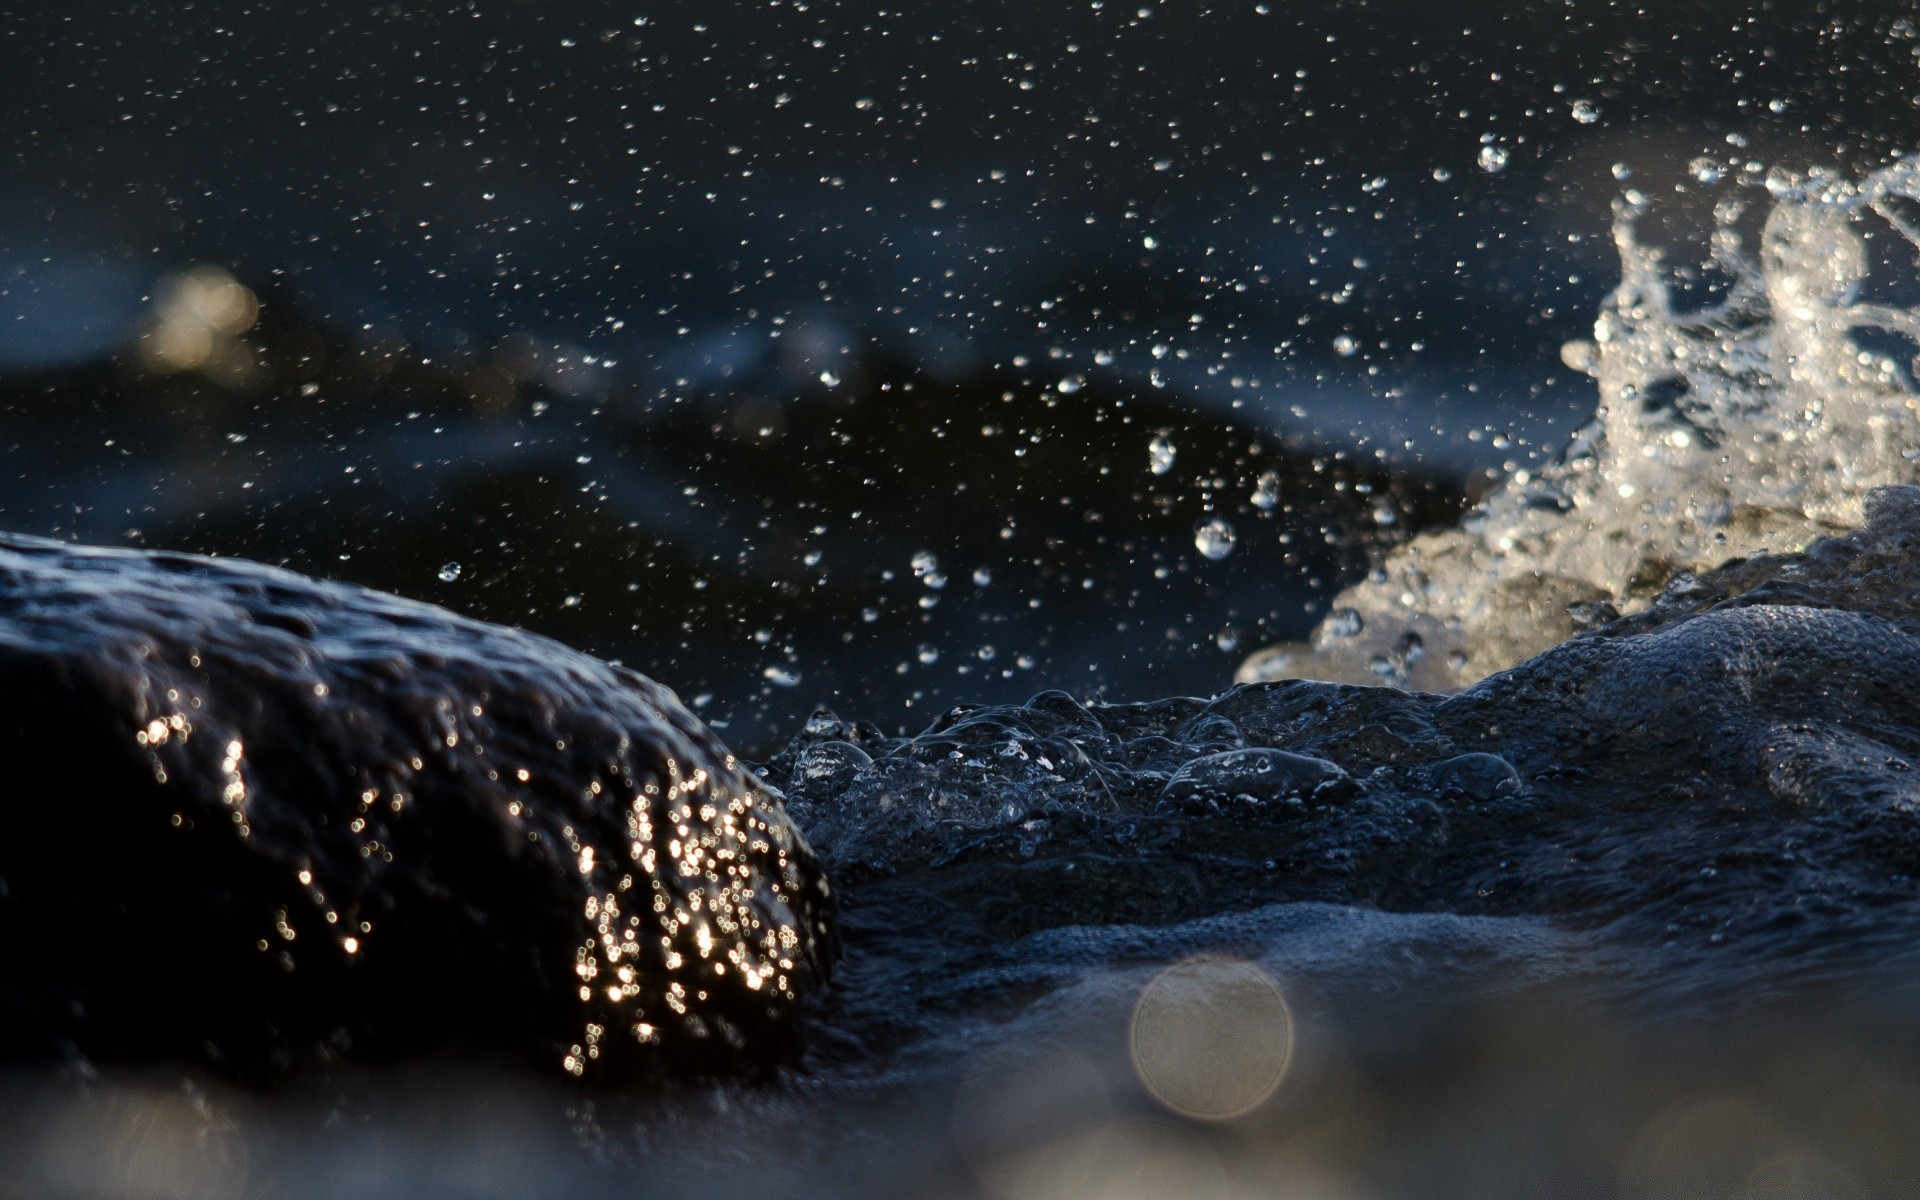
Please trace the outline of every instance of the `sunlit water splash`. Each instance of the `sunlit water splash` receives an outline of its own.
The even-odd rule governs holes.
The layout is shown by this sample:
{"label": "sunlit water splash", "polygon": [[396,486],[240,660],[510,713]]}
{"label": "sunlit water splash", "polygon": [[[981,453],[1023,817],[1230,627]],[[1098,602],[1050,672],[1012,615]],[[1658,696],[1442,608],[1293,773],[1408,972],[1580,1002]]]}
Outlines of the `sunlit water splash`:
{"label": "sunlit water splash", "polygon": [[1390,553],[1367,578],[1341,594],[1309,643],[1263,649],[1243,664],[1241,681],[1304,677],[1439,690],[1459,688],[1557,644],[1584,626],[1645,606],[1677,572],[1707,570],[1734,557],[1799,549],[1816,537],[1861,524],[1865,496],[1874,487],[1915,479],[1920,429],[1912,380],[1899,361],[1862,345],[1862,331],[1911,339],[1920,333],[1920,312],[1866,300],[1873,242],[1892,233],[1920,247],[1911,207],[1920,197],[1920,161],[1909,158],[1854,184],[1817,171],[1804,178],[1775,174],[1757,258],[1737,228],[1744,206],[1730,200],[1717,208],[1708,267],[1729,284],[1716,304],[1688,310],[1660,249],[1641,243],[1635,230],[1647,202],[1636,194],[1617,204],[1613,235],[1622,261],[1622,282],[1601,311],[1592,341],[1569,343],[1563,357],[1598,380],[1601,405],[1556,462],[1536,472],[1520,471],[1453,528],[1420,535]]}

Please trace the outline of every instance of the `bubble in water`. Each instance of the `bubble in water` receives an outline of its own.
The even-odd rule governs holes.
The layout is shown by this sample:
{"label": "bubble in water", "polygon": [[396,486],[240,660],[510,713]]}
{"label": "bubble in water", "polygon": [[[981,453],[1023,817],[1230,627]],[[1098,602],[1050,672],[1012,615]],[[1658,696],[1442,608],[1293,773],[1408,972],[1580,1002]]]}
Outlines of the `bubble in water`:
{"label": "bubble in water", "polygon": [[922,665],[930,665],[938,661],[941,652],[934,646],[923,644],[918,649],[916,657]]}
{"label": "bubble in water", "polygon": [[1498,173],[1504,170],[1508,164],[1510,156],[1508,149],[1496,144],[1489,143],[1480,148],[1477,160],[1481,170],[1491,174]]}
{"label": "bubble in water", "polygon": [[1254,506],[1264,511],[1272,510],[1279,502],[1281,483],[1279,475],[1276,471],[1268,470],[1260,475],[1250,499]]}
{"label": "bubble in water", "polygon": [[1154,434],[1149,443],[1149,470],[1156,475],[1165,475],[1172,469],[1177,452],[1177,448],[1166,432],[1162,431]]}
{"label": "bubble in water", "polygon": [[1225,518],[1213,517],[1198,523],[1195,528],[1194,539],[1196,547],[1209,560],[1220,560],[1232,553],[1237,543],[1237,534],[1233,526]]}
{"label": "bubble in water", "polygon": [[1584,125],[1589,125],[1599,121],[1601,114],[1598,105],[1591,100],[1581,99],[1572,103],[1570,111],[1574,121]]}
{"label": "bubble in water", "polygon": [[438,570],[437,576],[440,581],[450,583],[457,581],[462,573],[462,565],[456,562],[448,562]]}
{"label": "bubble in water", "polygon": [[1232,626],[1227,626],[1219,630],[1215,637],[1216,645],[1224,652],[1233,652],[1239,647],[1241,640],[1239,631]]}
{"label": "bubble in water", "polygon": [[1452,171],[1443,166],[1435,166],[1431,172],[1431,176],[1434,181],[1444,183],[1449,181],[1452,177]]}
{"label": "bubble in water", "polygon": [[1337,354],[1343,357],[1352,357],[1358,350],[1359,346],[1357,341],[1349,335],[1343,334],[1334,338],[1332,345]]}
{"label": "bubble in water", "polygon": [[1688,170],[1695,180],[1704,185],[1711,185],[1718,182],[1723,176],[1723,168],[1719,163],[1710,157],[1703,156],[1693,159],[1689,164]]}
{"label": "bubble in water", "polygon": [[1375,502],[1372,511],[1372,518],[1377,526],[1381,528],[1390,528],[1398,524],[1398,515],[1391,502],[1383,499]]}

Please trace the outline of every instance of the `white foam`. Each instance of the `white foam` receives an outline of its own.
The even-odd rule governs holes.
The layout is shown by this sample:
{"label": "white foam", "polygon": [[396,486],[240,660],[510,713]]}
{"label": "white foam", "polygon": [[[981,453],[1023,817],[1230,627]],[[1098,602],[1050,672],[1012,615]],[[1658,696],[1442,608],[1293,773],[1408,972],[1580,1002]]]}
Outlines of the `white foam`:
{"label": "white foam", "polygon": [[1874,241],[1920,243],[1920,231],[1899,206],[1920,199],[1920,159],[1899,161],[1856,184],[1817,172],[1804,178],[1775,174],[1757,256],[1737,229],[1743,205],[1730,201],[1718,207],[1708,269],[1729,282],[1716,304],[1687,310],[1662,252],[1636,236],[1645,200],[1617,202],[1613,232],[1623,278],[1599,314],[1592,341],[1569,343],[1562,357],[1597,378],[1599,410],[1553,465],[1513,476],[1453,528],[1422,534],[1393,550],[1366,580],[1344,591],[1308,644],[1268,648],[1242,666],[1240,680],[1305,677],[1440,690],[1459,688],[1566,639],[1586,617],[1642,607],[1676,571],[1708,569],[1738,555],[1799,549],[1815,537],[1860,525],[1865,495],[1875,487],[1919,478],[1920,420],[1907,365],[1861,346],[1864,329],[1920,338],[1920,312],[1862,299]]}

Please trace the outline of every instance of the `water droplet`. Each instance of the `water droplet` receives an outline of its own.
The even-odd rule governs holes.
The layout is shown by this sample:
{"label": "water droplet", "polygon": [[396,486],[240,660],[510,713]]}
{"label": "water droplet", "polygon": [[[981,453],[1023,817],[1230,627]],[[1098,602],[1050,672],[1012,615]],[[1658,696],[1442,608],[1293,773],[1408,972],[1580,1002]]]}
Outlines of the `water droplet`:
{"label": "water droplet", "polygon": [[802,677],[801,672],[789,670],[778,666],[767,666],[763,672],[763,677],[776,686],[789,688],[798,685]]}
{"label": "water droplet", "polygon": [[1239,631],[1231,626],[1225,626],[1217,634],[1215,640],[1220,650],[1231,653],[1239,647],[1241,639]]}
{"label": "water droplet", "polygon": [[1329,614],[1323,626],[1324,631],[1329,635],[1335,637],[1355,637],[1365,628],[1364,617],[1355,609],[1349,607],[1335,610]]}
{"label": "water droplet", "polygon": [[437,572],[438,579],[445,583],[452,583],[458,580],[462,572],[462,565],[456,562],[447,562]]}
{"label": "water droplet", "polygon": [[1153,435],[1149,443],[1149,470],[1156,475],[1165,475],[1172,469],[1177,453],[1177,448],[1166,432],[1162,431]]}
{"label": "water droplet", "polygon": [[1196,547],[1209,560],[1220,560],[1232,553],[1237,543],[1237,534],[1233,526],[1223,518],[1213,517],[1198,523],[1195,528],[1194,539]]}
{"label": "water droplet", "polygon": [[1342,334],[1334,338],[1332,345],[1336,353],[1343,357],[1350,357],[1357,353],[1359,346],[1357,341],[1350,335]]}
{"label": "water droplet", "polygon": [[930,645],[923,644],[918,649],[916,658],[922,665],[930,665],[938,661],[941,652],[936,648]]}
{"label": "water droplet", "polygon": [[1590,100],[1583,99],[1573,102],[1570,111],[1574,120],[1583,125],[1591,125],[1600,119],[1601,113],[1597,104]]}
{"label": "water droplet", "polygon": [[1452,178],[1452,174],[1451,170],[1443,166],[1437,166],[1432,169],[1431,174],[1432,179],[1436,182],[1444,183],[1448,181]]}
{"label": "water droplet", "polygon": [[1506,148],[1495,144],[1488,144],[1481,147],[1477,158],[1478,164],[1483,171],[1492,174],[1502,172],[1509,163],[1510,153]]}
{"label": "water droplet", "polygon": [[1693,159],[1689,164],[1689,173],[1702,185],[1711,185],[1718,182],[1723,176],[1724,171],[1721,165],[1710,157],[1703,156]]}
{"label": "water droplet", "polygon": [[1375,502],[1372,511],[1372,518],[1377,526],[1381,528],[1390,528],[1396,525],[1398,520],[1397,512],[1389,501],[1383,499]]}
{"label": "water droplet", "polygon": [[1272,510],[1278,503],[1280,494],[1281,482],[1278,472],[1270,470],[1261,474],[1257,480],[1255,489],[1250,499],[1254,506],[1264,511]]}

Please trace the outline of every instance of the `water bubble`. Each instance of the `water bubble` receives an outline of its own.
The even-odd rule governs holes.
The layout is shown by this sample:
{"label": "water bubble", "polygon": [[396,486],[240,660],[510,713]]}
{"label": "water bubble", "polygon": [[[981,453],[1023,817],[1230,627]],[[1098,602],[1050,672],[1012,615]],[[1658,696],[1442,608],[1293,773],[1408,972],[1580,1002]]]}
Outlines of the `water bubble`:
{"label": "water bubble", "polygon": [[923,643],[917,650],[917,660],[923,665],[930,665],[938,661],[941,652],[936,647]]}
{"label": "water bubble", "polygon": [[1510,153],[1506,148],[1490,142],[1480,148],[1477,159],[1478,164],[1482,170],[1490,174],[1498,173],[1504,170],[1509,163]]}
{"label": "water bubble", "polygon": [[1225,626],[1216,635],[1215,641],[1220,650],[1231,653],[1240,646],[1241,636],[1238,630],[1231,626]]}
{"label": "water bubble", "polygon": [[1633,173],[1631,168],[1625,163],[1614,163],[1611,168],[1611,174],[1618,181],[1624,181],[1630,178]]}
{"label": "water bubble", "polygon": [[438,570],[437,576],[440,581],[446,583],[452,583],[458,580],[462,573],[462,565],[456,562],[448,562]]}
{"label": "water bubble", "polygon": [[1724,171],[1722,166],[1710,157],[1702,156],[1694,159],[1689,163],[1688,170],[1695,180],[1704,185],[1711,185],[1718,182],[1723,177]]}
{"label": "water bubble", "polygon": [[1277,471],[1269,470],[1260,475],[1250,499],[1255,507],[1264,511],[1272,510],[1279,502],[1281,483],[1280,477]]}
{"label": "water bubble", "polygon": [[1357,353],[1359,346],[1358,342],[1350,335],[1342,334],[1334,338],[1332,345],[1336,353],[1343,357],[1350,357]]}
{"label": "water bubble", "polygon": [[1150,472],[1155,475],[1165,475],[1172,469],[1177,453],[1177,448],[1166,431],[1153,434],[1148,447]]}
{"label": "water bubble", "polygon": [[776,686],[790,688],[798,685],[802,678],[802,673],[777,666],[768,666],[763,671],[763,677]]}
{"label": "water bubble", "polygon": [[974,570],[972,577],[974,584],[979,587],[985,587],[990,585],[992,581],[992,572],[988,567],[982,566]]}
{"label": "water bubble", "polygon": [[1431,178],[1436,182],[1444,183],[1448,181],[1452,178],[1452,174],[1451,170],[1443,166],[1435,166],[1431,172]]}
{"label": "water bubble", "polygon": [[1597,104],[1590,100],[1583,99],[1573,102],[1570,111],[1574,120],[1583,125],[1591,125],[1600,119],[1601,113]]}
{"label": "water bubble", "polygon": [[1195,547],[1209,560],[1222,560],[1234,551],[1237,541],[1237,534],[1233,526],[1225,518],[1213,517],[1196,524],[1194,535]]}
{"label": "water bubble", "polygon": [[1382,499],[1374,504],[1371,515],[1376,525],[1381,528],[1390,528],[1396,525],[1398,521],[1397,512],[1389,501]]}

